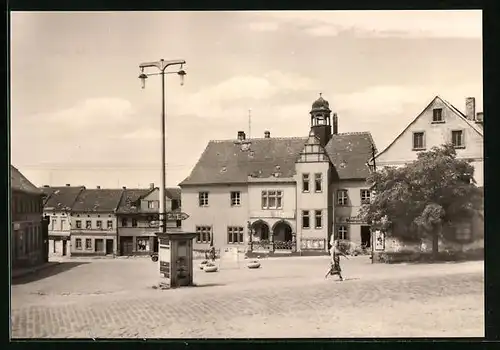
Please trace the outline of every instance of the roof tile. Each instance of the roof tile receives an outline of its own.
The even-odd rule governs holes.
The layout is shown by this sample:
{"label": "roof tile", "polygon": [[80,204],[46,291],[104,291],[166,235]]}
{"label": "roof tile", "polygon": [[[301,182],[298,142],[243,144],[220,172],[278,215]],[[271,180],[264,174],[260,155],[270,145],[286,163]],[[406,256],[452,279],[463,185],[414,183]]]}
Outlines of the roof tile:
{"label": "roof tile", "polygon": [[12,164],[10,169],[11,175],[11,190],[21,191],[26,193],[43,195],[43,192],[39,189],[32,183],[15,167]]}
{"label": "roof tile", "polygon": [[114,212],[117,208],[120,202],[124,189],[85,189],[78,197],[73,207],[73,211],[80,212]]}

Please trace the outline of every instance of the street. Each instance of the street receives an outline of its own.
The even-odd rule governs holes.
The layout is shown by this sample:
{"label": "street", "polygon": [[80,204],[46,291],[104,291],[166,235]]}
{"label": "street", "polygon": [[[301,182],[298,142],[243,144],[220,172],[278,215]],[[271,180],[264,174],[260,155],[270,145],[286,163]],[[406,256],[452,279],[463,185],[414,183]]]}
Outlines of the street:
{"label": "street", "polygon": [[16,279],[12,287],[12,337],[17,338],[70,338],[74,337],[95,338],[119,337],[150,338],[236,338],[275,337],[279,338],[318,337],[484,337],[484,285],[483,262],[396,265],[372,264],[365,255],[342,262],[346,281],[338,282],[336,277],[324,279],[328,264],[328,257],[262,259],[262,268],[255,270],[246,269],[244,262],[222,262],[220,272],[206,273],[196,268],[194,279],[196,286],[171,290],[154,289],[160,280],[157,264],[146,258],[114,259],[71,259],[34,275]]}

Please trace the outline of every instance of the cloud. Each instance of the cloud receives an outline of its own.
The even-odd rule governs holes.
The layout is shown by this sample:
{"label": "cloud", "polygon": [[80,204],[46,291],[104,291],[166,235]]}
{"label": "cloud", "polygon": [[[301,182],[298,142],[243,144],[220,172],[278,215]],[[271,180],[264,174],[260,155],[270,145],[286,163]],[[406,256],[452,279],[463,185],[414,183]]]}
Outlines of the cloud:
{"label": "cloud", "polygon": [[259,22],[251,22],[249,25],[250,29],[255,31],[262,32],[270,32],[275,31],[279,29],[279,23],[275,22],[267,21],[263,21]]}
{"label": "cloud", "polygon": [[358,36],[399,37],[412,37],[465,38],[482,38],[482,14],[480,10],[465,11],[461,10],[449,11],[412,11],[278,11],[263,12],[259,14],[260,22],[252,22],[250,29],[259,30],[261,26],[266,27],[258,23],[274,23],[276,28],[287,26],[294,26],[314,36],[335,36],[344,31],[352,31]]}
{"label": "cloud", "polygon": [[51,113],[46,113],[36,116],[47,122],[62,126],[67,126],[78,128],[93,126],[114,125],[122,122],[129,121],[134,112],[132,105],[128,100],[117,98],[91,98],[83,101],[69,108]]}
{"label": "cloud", "polygon": [[[252,103],[261,106],[267,105],[273,99],[280,95],[288,94],[293,92],[310,90],[316,88],[317,84],[314,80],[294,73],[286,73],[278,71],[270,71],[259,75],[244,75],[236,76],[204,89],[189,95],[184,95],[178,92],[174,92],[169,105],[170,114],[181,115],[197,114],[207,118],[237,118],[238,115],[246,117],[248,113],[248,109],[253,107]],[[248,107],[241,107],[244,103],[248,103]]]}

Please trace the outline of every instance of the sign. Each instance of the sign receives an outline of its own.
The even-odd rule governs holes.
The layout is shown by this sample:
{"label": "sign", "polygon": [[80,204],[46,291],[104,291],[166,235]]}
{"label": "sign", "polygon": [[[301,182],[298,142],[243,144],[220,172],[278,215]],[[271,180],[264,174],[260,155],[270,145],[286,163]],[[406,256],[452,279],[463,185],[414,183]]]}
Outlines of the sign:
{"label": "sign", "polygon": [[385,233],[380,230],[376,230],[374,233],[374,242],[375,242],[374,246],[376,251],[381,251],[385,250]]}
{"label": "sign", "polygon": [[301,249],[306,250],[325,250],[325,241],[324,239],[314,238],[302,238],[301,243]]}
{"label": "sign", "polygon": [[348,223],[357,224],[361,224],[365,223],[359,216],[341,217],[337,216],[336,218],[336,222],[339,223]]}
{"label": "sign", "polygon": [[160,242],[159,247],[159,256],[160,274],[165,274],[163,275],[167,278],[171,278],[170,273],[170,268],[171,254],[170,247],[169,245],[161,244],[164,242]]}
{"label": "sign", "polygon": [[[181,212],[167,212],[166,215],[166,221],[170,221],[185,220],[190,217],[187,213]],[[149,227],[153,228],[155,227],[159,227],[160,225],[160,221],[158,220],[154,220],[149,222]]]}

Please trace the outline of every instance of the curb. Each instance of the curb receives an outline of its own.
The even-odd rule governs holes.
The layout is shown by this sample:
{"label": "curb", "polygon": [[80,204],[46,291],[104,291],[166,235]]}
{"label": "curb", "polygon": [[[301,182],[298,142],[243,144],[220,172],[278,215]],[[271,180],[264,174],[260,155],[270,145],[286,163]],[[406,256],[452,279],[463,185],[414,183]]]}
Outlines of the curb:
{"label": "curb", "polygon": [[38,272],[45,269],[59,265],[62,262],[49,262],[42,265],[36,267],[20,270],[22,271],[12,271],[11,276],[12,279],[16,279],[22,277]]}

